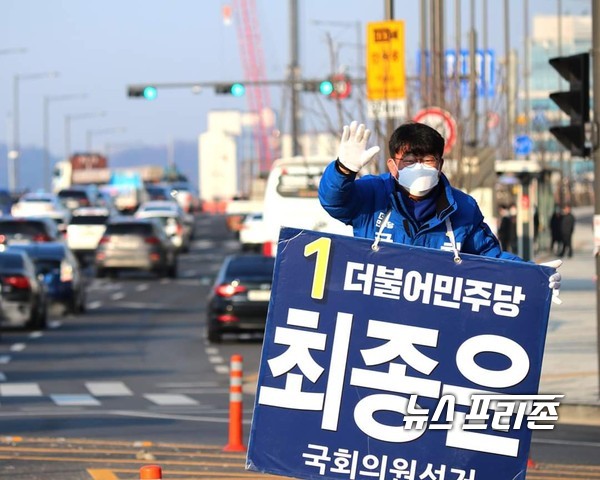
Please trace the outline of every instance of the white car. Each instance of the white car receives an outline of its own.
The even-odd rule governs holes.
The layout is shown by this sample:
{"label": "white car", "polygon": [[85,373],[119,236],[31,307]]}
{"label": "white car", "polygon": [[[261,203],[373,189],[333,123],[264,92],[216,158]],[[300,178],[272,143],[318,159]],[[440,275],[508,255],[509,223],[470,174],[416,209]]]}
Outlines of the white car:
{"label": "white car", "polygon": [[152,212],[172,212],[181,215],[184,213],[178,203],[174,200],[154,200],[152,201],[147,201],[140,205],[136,212],[136,216],[138,214]]}
{"label": "white car", "polygon": [[62,204],[57,195],[49,193],[27,193],[22,196],[17,203],[12,206],[11,211],[12,216],[19,217],[48,217],[53,219],[58,225],[61,230],[64,230],[69,222],[71,217],[70,211]]}
{"label": "white car", "polygon": [[94,207],[85,207],[74,210],[71,220],[66,230],[66,238],[67,244],[72,251],[81,259],[87,256],[93,255],[105,231],[106,225],[111,216],[110,209]]}
{"label": "white car", "polygon": [[180,212],[164,210],[145,210],[136,212],[135,216],[136,218],[155,219],[161,224],[166,234],[178,251],[187,252],[189,251],[191,241],[190,234],[190,230],[185,226]]}
{"label": "white car", "polygon": [[239,233],[239,239],[242,246],[242,250],[261,250],[264,243],[269,239],[266,230],[266,225],[263,219],[263,213],[249,213],[245,218],[242,223]]}

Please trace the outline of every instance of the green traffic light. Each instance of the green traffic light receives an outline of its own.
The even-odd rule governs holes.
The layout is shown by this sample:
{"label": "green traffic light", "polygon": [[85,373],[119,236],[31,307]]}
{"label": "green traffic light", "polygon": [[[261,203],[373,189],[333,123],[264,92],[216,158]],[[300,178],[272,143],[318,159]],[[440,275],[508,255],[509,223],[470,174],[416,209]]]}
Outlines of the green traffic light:
{"label": "green traffic light", "polygon": [[143,95],[146,100],[152,100],[156,99],[157,95],[157,88],[152,86],[146,86],[143,91]]}
{"label": "green traffic light", "polygon": [[321,94],[326,95],[330,95],[333,91],[333,85],[331,81],[322,81],[319,85],[319,90]]}
{"label": "green traffic light", "polygon": [[231,87],[230,91],[232,95],[236,97],[240,97],[244,95],[245,93],[245,88],[243,84],[237,83],[235,83],[231,85]]}

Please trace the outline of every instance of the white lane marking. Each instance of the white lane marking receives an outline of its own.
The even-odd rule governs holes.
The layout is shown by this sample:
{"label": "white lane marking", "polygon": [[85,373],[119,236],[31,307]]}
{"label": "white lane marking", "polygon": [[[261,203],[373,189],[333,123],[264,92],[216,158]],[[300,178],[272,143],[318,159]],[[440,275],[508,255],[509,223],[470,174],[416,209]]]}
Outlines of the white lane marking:
{"label": "white lane marking", "polygon": [[86,309],[92,310],[100,308],[102,306],[102,302],[100,301],[94,301],[87,303],[86,307],[88,308]]}
{"label": "white lane marking", "polygon": [[192,242],[192,248],[195,249],[205,249],[209,248],[214,247],[215,243],[214,241],[210,240],[197,240]]}
{"label": "white lane marking", "polygon": [[11,360],[11,356],[9,355],[4,355],[0,356],[0,364],[6,364],[10,362]]}
{"label": "white lane marking", "polygon": [[17,352],[22,351],[26,348],[26,344],[24,343],[16,343],[10,346],[10,351],[13,352]]}
{"label": "white lane marking", "polygon": [[144,283],[143,283],[136,286],[135,290],[139,292],[144,292],[142,291],[148,290],[149,286],[148,284]]}
{"label": "white lane marking", "polygon": [[133,395],[132,391],[126,386],[124,382],[118,381],[113,382],[85,382],[86,387],[91,394],[98,397],[103,396],[129,396]]}
{"label": "white lane marking", "polygon": [[48,323],[48,328],[52,329],[56,329],[62,326],[62,322],[58,320],[53,320]]}
{"label": "white lane marking", "polygon": [[224,361],[223,357],[216,355],[218,356],[209,356],[208,358],[210,363],[215,364],[220,364],[224,363]]}
{"label": "white lane marking", "polygon": [[7,383],[3,384],[0,384],[0,396],[9,397],[32,396],[42,396],[41,389],[37,383]]}
{"label": "white lane marking", "polygon": [[43,336],[43,332],[41,331],[34,331],[29,334],[29,338],[33,339],[42,337]]}
{"label": "white lane marking", "polygon": [[55,404],[61,406],[98,406],[102,404],[91,395],[83,394],[53,394],[49,396]]}
{"label": "white lane marking", "polygon": [[229,374],[229,367],[226,365],[216,365],[214,368],[217,373],[222,374]]}
{"label": "white lane marking", "polygon": [[171,280],[167,278],[164,278],[160,280],[160,284],[165,285],[163,284],[168,284],[172,281]]}
{"label": "white lane marking", "polygon": [[125,296],[126,295],[122,292],[116,292],[111,295],[111,299],[114,300],[119,300],[124,298]]}
{"label": "white lane marking", "polygon": [[219,353],[219,349],[216,347],[206,347],[205,350],[206,353],[210,355],[215,355]]}
{"label": "white lane marking", "polygon": [[123,302],[118,305],[122,308],[145,309],[155,309],[159,310],[164,309],[169,309],[173,308],[173,305],[165,304],[160,304],[141,302]]}
{"label": "white lane marking", "polygon": [[186,395],[180,394],[144,394],[143,396],[149,401],[158,405],[197,405],[199,402],[192,398]]}
{"label": "white lane marking", "polygon": [[4,373],[0,372],[0,381],[6,381],[6,375]]}

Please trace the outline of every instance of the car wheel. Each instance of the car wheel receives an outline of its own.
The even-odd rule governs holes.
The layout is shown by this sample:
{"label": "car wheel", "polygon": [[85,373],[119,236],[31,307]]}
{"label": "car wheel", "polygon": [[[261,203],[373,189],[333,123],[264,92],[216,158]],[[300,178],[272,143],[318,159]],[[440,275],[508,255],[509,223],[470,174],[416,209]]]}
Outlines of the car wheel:
{"label": "car wheel", "polygon": [[218,330],[210,328],[208,330],[208,339],[209,343],[218,344],[220,344],[222,341],[221,333]]}
{"label": "car wheel", "polygon": [[96,277],[99,278],[103,278],[106,276],[106,272],[105,269],[101,268],[97,268],[96,271]]}
{"label": "car wheel", "polygon": [[85,292],[82,292],[80,296],[79,303],[77,309],[77,313],[85,313],[86,309],[86,297]]}
{"label": "car wheel", "polygon": [[43,303],[40,310],[39,304],[36,309],[32,312],[31,317],[29,321],[26,325],[27,330],[41,330],[46,328],[47,324],[47,304]]}

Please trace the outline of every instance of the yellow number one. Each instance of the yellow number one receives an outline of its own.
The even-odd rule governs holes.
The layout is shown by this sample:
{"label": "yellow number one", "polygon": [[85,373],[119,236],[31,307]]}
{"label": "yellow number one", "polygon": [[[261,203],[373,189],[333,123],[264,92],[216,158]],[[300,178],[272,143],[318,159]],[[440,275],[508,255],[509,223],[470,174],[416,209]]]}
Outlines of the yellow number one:
{"label": "yellow number one", "polygon": [[330,251],[331,249],[331,238],[322,237],[306,245],[304,251],[304,256],[308,257],[316,253],[316,258],[311,295],[311,298],[321,300],[324,296],[325,285]]}

